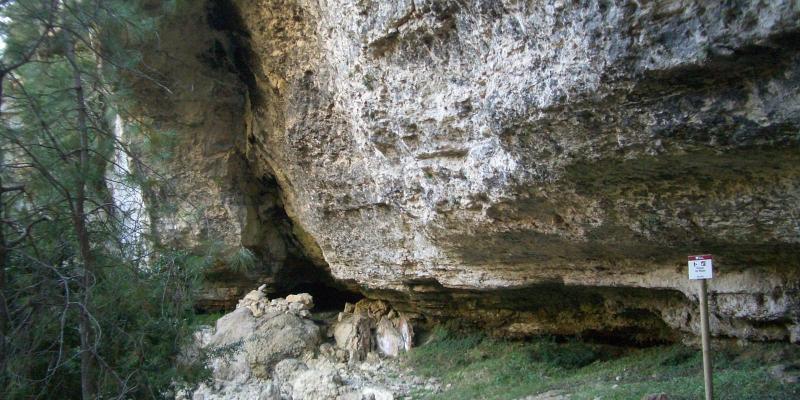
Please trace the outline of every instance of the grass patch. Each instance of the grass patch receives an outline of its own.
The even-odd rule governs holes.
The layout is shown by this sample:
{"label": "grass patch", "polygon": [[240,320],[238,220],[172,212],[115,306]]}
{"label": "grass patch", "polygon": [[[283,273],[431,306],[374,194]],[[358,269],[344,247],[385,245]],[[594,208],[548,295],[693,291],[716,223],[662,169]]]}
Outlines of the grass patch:
{"label": "grass patch", "polygon": [[193,324],[196,326],[207,325],[213,328],[216,326],[216,321],[220,318],[226,314],[223,312],[214,312],[212,313],[195,314]]}
{"label": "grass patch", "polygon": [[[671,399],[697,399],[703,397],[702,360],[699,351],[682,345],[661,346],[643,349],[629,349],[571,341],[559,343],[551,338],[541,338],[526,342],[512,342],[490,338],[478,333],[456,333],[440,328],[433,331],[428,342],[409,353],[403,361],[419,375],[438,378],[448,389],[441,393],[419,393],[413,398],[446,399],[512,399],[554,390],[562,391],[573,399],[639,399],[648,394],[667,392]],[[715,352],[715,399],[800,399],[800,385],[780,383],[769,374],[769,368],[777,363],[794,365],[800,363],[800,349],[796,346],[776,344],[754,344],[742,347],[731,344],[719,346]]]}

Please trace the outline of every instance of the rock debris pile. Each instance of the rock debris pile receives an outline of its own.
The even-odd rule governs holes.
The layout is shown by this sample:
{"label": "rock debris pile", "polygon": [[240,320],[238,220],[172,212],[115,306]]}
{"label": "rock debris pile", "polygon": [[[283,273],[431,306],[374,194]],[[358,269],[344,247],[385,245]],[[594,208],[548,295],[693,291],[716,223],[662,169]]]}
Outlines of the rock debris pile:
{"label": "rock debris pile", "polygon": [[208,354],[212,377],[211,383],[201,383],[195,390],[180,392],[176,399],[185,400],[245,399],[272,400],[323,399],[352,400],[381,400],[403,398],[410,392],[420,390],[437,391],[441,389],[435,379],[427,380],[412,376],[395,362],[388,359],[410,349],[413,341],[413,329],[408,319],[381,301],[363,300],[355,304],[349,304],[328,327],[322,327],[312,320],[313,297],[306,293],[290,295],[285,298],[267,299],[263,286],[246,295],[238,304],[236,309],[218,320],[214,329],[209,328],[198,332],[194,351],[186,351],[196,356],[202,352]]}

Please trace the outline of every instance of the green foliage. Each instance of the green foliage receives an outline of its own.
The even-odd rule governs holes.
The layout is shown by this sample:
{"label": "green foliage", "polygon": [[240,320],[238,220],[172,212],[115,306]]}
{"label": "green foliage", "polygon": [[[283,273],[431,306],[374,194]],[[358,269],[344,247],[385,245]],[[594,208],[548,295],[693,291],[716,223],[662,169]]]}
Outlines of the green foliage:
{"label": "green foliage", "polygon": [[557,343],[552,339],[541,339],[531,344],[532,360],[565,369],[576,369],[586,366],[599,359],[601,355],[597,346],[593,346],[586,343],[575,340],[571,340],[566,343],[561,344]]}
{"label": "green foliage", "polygon": [[257,258],[253,252],[247,248],[241,247],[223,258],[226,264],[232,271],[239,272],[245,272],[254,268],[257,262]]}
{"label": "green foliage", "polygon": [[[449,399],[514,399],[550,391],[559,391],[570,395],[571,399],[638,399],[648,394],[665,392],[673,399],[696,399],[702,397],[702,361],[698,350],[679,345],[664,346],[644,349],[628,349],[570,341],[558,343],[551,338],[539,338],[528,342],[506,341],[487,337],[481,334],[440,328],[433,331],[428,341],[405,356],[404,362],[419,374],[428,377],[437,377],[441,383],[451,387],[442,393],[416,393],[414,398]],[[722,344],[715,352],[715,386],[717,399],[794,399],[800,396],[799,385],[782,383],[770,375],[769,368],[776,363],[797,364],[800,360],[800,350],[796,346],[777,344],[753,344],[746,347]]]}
{"label": "green foliage", "polygon": [[202,326],[207,326],[214,327],[218,319],[225,315],[221,312],[214,312],[210,313],[196,314],[194,316],[194,321],[195,325]]}
{"label": "green foliage", "polygon": [[[0,257],[2,310],[8,310],[7,319],[0,313],[1,345],[6,351],[0,359],[0,390],[4,399],[41,398],[81,398],[81,374],[90,370],[98,398],[162,398],[176,381],[190,382],[205,376],[201,365],[176,362],[197,321],[193,312],[193,295],[213,260],[208,256],[162,245],[144,226],[131,236],[125,213],[112,199],[112,178],[119,185],[141,186],[146,192],[165,184],[165,178],[145,163],[170,153],[175,133],[162,133],[142,121],[126,118],[126,139],[114,136],[115,115],[132,116],[125,76],[142,77],[140,48],[155,37],[158,18],[143,12],[140,0],[58,1],[19,0],[0,3],[0,35],[6,45],[0,60],[4,89],[0,114],[0,185],[22,186],[24,190],[0,191]],[[80,327],[88,325],[90,334],[87,353],[91,353],[91,369],[81,362]],[[133,161],[130,170],[110,177],[117,150]],[[89,251],[81,251],[80,238],[88,239]],[[81,324],[81,314],[89,316],[89,322]],[[76,87],[82,88],[82,102]],[[79,230],[81,220],[87,228]]]}

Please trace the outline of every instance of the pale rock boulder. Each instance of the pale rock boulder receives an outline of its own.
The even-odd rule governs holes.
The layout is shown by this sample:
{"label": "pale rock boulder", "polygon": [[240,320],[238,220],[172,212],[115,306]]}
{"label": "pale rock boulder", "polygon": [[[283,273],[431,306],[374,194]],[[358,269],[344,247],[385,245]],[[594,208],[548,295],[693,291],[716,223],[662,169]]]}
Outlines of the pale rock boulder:
{"label": "pale rock boulder", "polygon": [[346,363],[348,360],[348,352],[341,348],[330,343],[324,343],[320,346],[318,354],[321,357],[336,363]]}
{"label": "pale rock boulder", "polygon": [[334,326],[334,337],[338,347],[347,351],[351,363],[364,360],[370,351],[377,350],[383,355],[390,357],[396,357],[402,352],[410,350],[413,344],[413,327],[406,317],[396,312],[385,301],[364,299],[360,301],[354,306],[347,304],[344,312],[339,314],[338,321]]}
{"label": "pale rock boulder", "polygon": [[362,399],[385,400],[394,400],[395,396],[388,390],[384,388],[372,387],[367,387],[362,390]]}
{"label": "pale rock boulder", "polygon": [[314,352],[321,339],[320,329],[313,322],[290,313],[283,313],[263,322],[259,327],[259,333],[255,334],[244,343],[244,350],[248,362],[255,376],[261,378],[268,378],[273,366],[285,358],[299,357],[306,353]]}
{"label": "pale rock boulder", "polygon": [[[197,347],[186,354],[199,354],[200,348],[221,354],[211,359],[213,385],[199,385],[193,399],[280,399],[283,388],[291,388],[291,381],[294,377],[289,371],[301,369],[305,366],[287,360],[279,370],[280,374],[277,381],[271,381],[273,371],[282,360],[313,356],[321,340],[320,329],[306,317],[308,313],[307,306],[314,303],[310,295],[300,296],[302,301],[288,302],[284,299],[267,300],[262,287],[250,292],[240,301],[238,309],[218,319],[214,333],[204,332],[197,335]],[[290,307],[293,303],[302,307]]]}
{"label": "pale rock boulder", "polygon": [[256,320],[247,308],[241,308],[222,317],[217,321],[215,332],[208,341],[206,348],[211,349],[220,349],[226,353],[227,357],[212,359],[211,364],[214,379],[222,381],[247,381],[251,375],[251,371],[245,355],[241,350],[241,345],[255,334],[256,328]]}
{"label": "pale rock boulder", "polygon": [[390,391],[384,388],[378,387],[365,387],[360,390],[347,393],[340,396],[338,400],[394,400],[395,398],[394,394]]}
{"label": "pale rock boulder", "polygon": [[369,317],[361,314],[350,314],[340,320],[334,327],[334,336],[337,346],[347,352],[349,362],[353,363],[364,360],[369,352],[372,348],[372,337],[371,332],[372,322]]}
{"label": "pale rock boulder", "polygon": [[293,304],[298,304],[301,310],[310,310],[314,307],[313,298],[309,293],[305,293],[298,294],[288,295],[285,299],[289,304],[291,308]]}
{"label": "pale rock boulder", "polygon": [[268,305],[268,299],[264,291],[267,285],[262,285],[256,290],[251,291],[242,299],[237,303],[237,308],[247,308],[255,318],[263,315]]}
{"label": "pale rock boulder", "polygon": [[308,366],[303,362],[297,359],[290,358],[280,361],[275,365],[273,373],[273,382],[279,390],[281,397],[288,399],[292,398],[293,386],[293,381],[302,373],[308,370]]}
{"label": "pale rock boulder", "polygon": [[[253,300],[218,320],[216,331],[204,330],[196,335],[195,358],[203,349],[211,351],[213,374],[211,382],[201,384],[192,391],[182,390],[175,398],[182,400],[294,400],[302,399],[319,400],[391,400],[405,397],[426,386],[415,378],[401,375],[400,366],[379,355],[383,354],[393,356],[409,348],[414,333],[406,316],[393,310],[386,303],[367,300],[347,307],[348,313],[343,313],[343,322],[334,326],[336,346],[329,343],[319,344],[321,337],[318,326],[297,312],[293,304],[301,305],[300,312],[307,312],[314,299],[305,296],[293,297],[291,302],[281,298],[269,300],[254,292],[248,299]],[[248,306],[257,305],[263,313],[255,317]]]}
{"label": "pale rock boulder", "polygon": [[383,317],[377,324],[376,334],[376,342],[378,351],[385,356],[396,357],[402,353],[410,350],[413,342],[413,332],[410,324],[405,317],[400,317],[392,320],[387,317]]}
{"label": "pale rock boulder", "polygon": [[334,400],[338,398],[342,391],[343,387],[343,383],[339,374],[331,365],[321,366],[301,372],[292,382],[292,400],[304,400],[308,399],[329,400]]}
{"label": "pale rock boulder", "polygon": [[800,344],[800,324],[794,324],[789,327],[790,336],[790,342],[794,344]]}

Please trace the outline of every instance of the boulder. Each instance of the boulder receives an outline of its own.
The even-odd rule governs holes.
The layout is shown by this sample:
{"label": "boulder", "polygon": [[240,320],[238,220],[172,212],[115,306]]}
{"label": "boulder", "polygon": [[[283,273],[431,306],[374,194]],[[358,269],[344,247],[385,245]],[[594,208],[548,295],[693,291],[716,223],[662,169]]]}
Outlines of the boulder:
{"label": "boulder", "polygon": [[284,313],[264,321],[258,328],[258,332],[244,342],[244,351],[248,362],[255,376],[261,378],[269,377],[272,367],[285,358],[299,357],[307,352],[313,352],[321,341],[320,329],[311,321],[290,313]]}
{"label": "boulder", "polygon": [[372,340],[371,329],[373,325],[373,321],[365,315],[356,313],[347,315],[339,322],[334,326],[334,336],[337,346],[347,352],[349,362],[352,363],[364,360],[372,348]]}
{"label": "boulder", "polygon": [[300,373],[294,380],[292,384],[292,400],[305,400],[309,399],[322,400],[332,400],[337,398],[342,390],[342,381],[337,371],[331,367],[326,368],[319,366],[316,368],[307,370]]}
{"label": "boulder", "polygon": [[394,400],[394,396],[391,391],[385,388],[375,387],[367,387],[362,390],[362,395],[364,399],[383,400]]}
{"label": "boulder", "polygon": [[242,344],[255,334],[256,326],[255,319],[247,308],[240,308],[218,319],[215,331],[205,347],[219,354],[219,356],[212,359],[210,364],[214,378],[220,380],[240,381],[247,380],[251,374],[245,355],[242,351]]}
{"label": "boulder", "polygon": [[379,322],[375,334],[377,347],[380,353],[386,356],[392,357],[396,357],[402,352],[409,351],[412,345],[413,335],[410,325],[406,319],[402,317],[397,318],[393,320],[387,317],[383,317]]}
{"label": "boulder", "polygon": [[255,384],[225,385],[217,388],[202,384],[193,392],[191,397],[185,396],[176,396],[176,400],[272,400],[283,400],[275,385],[268,381],[263,383]]}
{"label": "boulder", "polygon": [[319,355],[335,363],[343,363],[347,362],[348,358],[348,352],[343,349],[330,344],[331,343],[323,343],[319,349]]}
{"label": "boulder", "polygon": [[285,299],[291,309],[296,303],[300,308],[297,310],[311,310],[314,306],[313,299],[311,295],[307,293],[303,293],[299,294],[288,295]]}
{"label": "boulder", "polygon": [[[413,328],[406,317],[392,309],[386,301],[363,299],[354,306],[347,304],[344,311],[338,314],[337,318],[338,322],[333,326],[333,334],[338,347],[347,351],[351,363],[364,360],[367,354],[376,348],[384,356],[395,357],[411,348],[413,344]],[[352,314],[347,312],[352,310]]]}
{"label": "boulder", "polygon": [[275,365],[272,376],[274,385],[279,389],[282,398],[292,398],[292,383],[297,376],[303,372],[308,370],[308,366],[301,361],[293,358],[281,360]]}
{"label": "boulder", "polygon": [[260,317],[265,313],[268,305],[268,298],[264,292],[266,285],[262,285],[256,290],[251,291],[242,299],[237,303],[237,308],[245,308],[249,310],[254,317]]}

